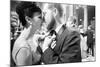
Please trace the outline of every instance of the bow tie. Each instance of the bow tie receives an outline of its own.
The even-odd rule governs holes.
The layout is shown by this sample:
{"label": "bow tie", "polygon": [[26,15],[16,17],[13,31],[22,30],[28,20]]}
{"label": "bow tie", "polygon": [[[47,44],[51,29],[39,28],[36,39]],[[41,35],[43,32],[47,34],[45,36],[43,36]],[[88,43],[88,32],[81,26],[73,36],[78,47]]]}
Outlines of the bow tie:
{"label": "bow tie", "polygon": [[86,34],[82,33],[81,34],[83,37],[88,36]]}

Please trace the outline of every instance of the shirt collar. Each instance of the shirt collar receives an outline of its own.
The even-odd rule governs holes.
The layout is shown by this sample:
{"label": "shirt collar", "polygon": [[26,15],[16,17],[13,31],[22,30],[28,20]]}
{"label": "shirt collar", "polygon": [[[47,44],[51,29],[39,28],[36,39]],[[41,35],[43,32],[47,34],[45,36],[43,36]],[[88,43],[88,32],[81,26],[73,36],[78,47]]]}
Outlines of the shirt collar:
{"label": "shirt collar", "polygon": [[61,28],[62,28],[63,24],[60,24],[55,30],[57,34]]}

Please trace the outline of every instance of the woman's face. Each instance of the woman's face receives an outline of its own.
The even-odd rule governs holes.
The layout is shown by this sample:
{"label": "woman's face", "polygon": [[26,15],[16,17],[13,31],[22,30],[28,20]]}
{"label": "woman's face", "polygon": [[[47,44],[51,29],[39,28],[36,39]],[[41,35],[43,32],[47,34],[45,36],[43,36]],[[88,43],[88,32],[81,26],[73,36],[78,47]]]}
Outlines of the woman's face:
{"label": "woman's face", "polygon": [[31,17],[31,22],[34,27],[36,28],[40,28],[40,27],[42,20],[42,14],[38,12],[34,13],[34,14],[32,18]]}
{"label": "woman's face", "polygon": [[38,22],[42,22],[42,14],[38,12],[36,12],[35,14],[34,12],[33,21]]}

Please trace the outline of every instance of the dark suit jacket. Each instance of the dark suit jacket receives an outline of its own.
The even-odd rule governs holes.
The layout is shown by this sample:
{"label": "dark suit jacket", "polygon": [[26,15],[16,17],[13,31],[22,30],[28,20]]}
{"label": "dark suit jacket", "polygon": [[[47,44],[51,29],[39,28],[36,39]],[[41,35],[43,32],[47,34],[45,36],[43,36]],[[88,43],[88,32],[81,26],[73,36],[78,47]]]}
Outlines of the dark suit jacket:
{"label": "dark suit jacket", "polygon": [[66,28],[62,34],[57,38],[56,47],[55,45],[54,49],[49,48],[45,50],[43,54],[42,55],[42,60],[45,64],[49,64],[64,63],[79,62],[81,62],[81,56],[80,41],[80,37],[78,32],[74,31],[70,31]]}
{"label": "dark suit jacket", "polygon": [[89,46],[91,45],[88,45],[92,43],[93,45],[93,31],[89,30],[88,29],[86,33],[87,35],[87,45]]}

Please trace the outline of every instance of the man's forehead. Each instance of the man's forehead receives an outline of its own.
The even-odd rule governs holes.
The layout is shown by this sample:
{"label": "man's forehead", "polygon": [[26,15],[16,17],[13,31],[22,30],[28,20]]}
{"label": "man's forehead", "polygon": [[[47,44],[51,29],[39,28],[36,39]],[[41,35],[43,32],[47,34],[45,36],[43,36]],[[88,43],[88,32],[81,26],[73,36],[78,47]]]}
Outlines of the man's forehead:
{"label": "man's forehead", "polygon": [[48,3],[44,3],[43,5],[43,9],[47,9],[49,5]]}
{"label": "man's forehead", "polygon": [[49,9],[49,7],[53,4],[49,3],[44,3],[43,5],[43,9]]}

